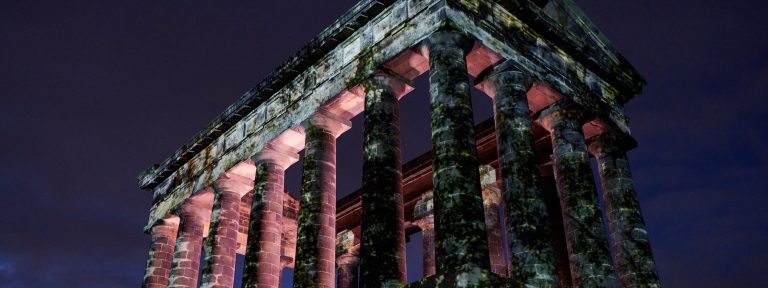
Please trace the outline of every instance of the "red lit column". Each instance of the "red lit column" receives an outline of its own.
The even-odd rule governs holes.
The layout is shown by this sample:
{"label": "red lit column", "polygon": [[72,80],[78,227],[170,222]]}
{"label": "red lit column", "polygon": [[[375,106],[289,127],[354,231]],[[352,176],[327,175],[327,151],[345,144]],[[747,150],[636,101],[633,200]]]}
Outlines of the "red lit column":
{"label": "red lit column", "polygon": [[178,207],[176,213],[180,218],[179,231],[176,242],[169,283],[169,287],[197,287],[204,229],[206,219],[205,214],[210,214],[210,206],[202,203],[198,200],[193,198],[188,198],[183,205]]}
{"label": "red lit column", "polygon": [[179,219],[176,215],[161,220],[154,226],[150,230],[152,241],[148,260],[142,287],[149,288],[162,288],[167,287],[168,281],[173,259],[174,248],[179,226]]}
{"label": "red lit column", "polygon": [[243,283],[243,288],[276,288],[280,286],[281,266],[281,241],[283,217],[284,174],[285,169],[297,161],[299,156],[295,150],[273,143],[252,158],[256,163],[256,174],[253,199],[250,218],[248,241],[246,250]]}
{"label": "red lit column", "polygon": [[301,206],[298,219],[298,234],[294,278],[294,287],[310,287],[333,288],[335,283],[336,197],[336,138],[351,127],[350,122],[322,109],[304,122],[303,126],[306,137],[305,144],[301,193]]}
{"label": "red lit column", "polygon": [[500,189],[496,185],[496,171],[490,166],[481,166],[481,180],[483,197],[483,201],[485,212],[485,219],[491,268],[491,272],[501,275],[507,276],[507,262],[504,255],[502,235],[502,227],[500,219],[500,209],[503,204],[502,202]]}
{"label": "red lit column", "polygon": [[422,230],[423,260],[423,277],[428,277],[436,274],[435,247],[435,238],[433,207],[433,195],[431,190],[422,195],[420,200],[414,205],[414,218],[416,219],[415,224]]}
{"label": "red lit column", "polygon": [[205,243],[206,255],[202,283],[202,287],[233,287],[234,279],[237,245],[237,239],[240,215],[240,203],[242,196],[252,189],[253,179],[231,172],[226,172],[216,181],[214,186],[215,196],[210,230]]}

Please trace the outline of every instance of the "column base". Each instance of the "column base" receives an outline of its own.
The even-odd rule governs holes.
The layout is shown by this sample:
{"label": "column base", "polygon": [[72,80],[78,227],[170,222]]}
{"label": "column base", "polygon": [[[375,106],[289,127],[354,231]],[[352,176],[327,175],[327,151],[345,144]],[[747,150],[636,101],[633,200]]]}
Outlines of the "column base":
{"label": "column base", "polygon": [[495,274],[488,270],[475,275],[464,273],[459,274],[456,272],[438,273],[435,275],[424,278],[418,281],[404,286],[404,287],[409,288],[463,288],[474,287],[478,288],[491,287],[495,288],[502,287],[523,287],[522,284],[512,279]]}

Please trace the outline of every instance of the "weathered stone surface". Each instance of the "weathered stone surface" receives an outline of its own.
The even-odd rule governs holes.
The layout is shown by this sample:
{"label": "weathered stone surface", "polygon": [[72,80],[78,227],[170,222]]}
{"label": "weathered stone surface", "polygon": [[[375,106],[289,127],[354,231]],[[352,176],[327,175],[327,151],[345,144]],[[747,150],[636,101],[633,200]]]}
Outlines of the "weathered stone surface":
{"label": "weathered stone surface", "polygon": [[[404,222],[397,117],[397,98],[403,94],[382,89],[376,70],[401,75],[405,83],[430,69],[435,203],[437,213],[407,224],[412,233],[418,224],[424,232],[427,247],[433,234],[436,258],[425,262],[425,273],[436,274],[414,285],[418,287],[493,287],[525,285],[552,287],[557,282],[546,241],[546,209],[554,212],[537,197],[537,169],[533,154],[529,109],[540,110],[557,101],[572,103],[589,112],[594,125],[582,128],[591,135],[607,130],[629,133],[622,105],[639,92],[645,82],[570,0],[531,1],[463,0],[363,0],[232,106],[161,165],[153,166],[140,176],[140,187],[154,190],[148,230],[175,210],[184,216],[175,248],[170,283],[180,287],[196,285],[200,240],[208,230],[203,287],[231,286],[235,254],[250,233],[248,248],[245,286],[277,287],[281,268],[296,264],[295,287],[330,287],[334,285],[335,238],[335,139],[348,125],[348,120],[366,108],[363,246],[363,263],[376,263],[379,269],[363,269],[363,287],[399,286],[404,280]],[[545,124],[552,131],[555,168],[574,286],[610,286],[614,284],[605,234],[601,229],[601,219],[581,133],[581,123],[559,112],[543,111]],[[498,277],[506,271],[500,235],[498,189],[485,189],[481,194],[467,78],[502,60],[537,81],[532,104],[526,103],[524,88],[511,82],[496,100],[499,147],[506,200],[512,200],[514,206],[508,209],[510,231],[513,279]],[[218,193],[206,205],[207,216],[183,212],[197,192],[214,185],[245,159],[272,148],[277,138],[302,139],[294,143],[295,153],[304,148],[305,133],[307,141],[302,201],[298,230],[280,231],[282,185],[263,183],[264,193],[247,194],[247,205],[237,203],[242,193]],[[614,206],[608,208],[611,231],[644,231],[628,168],[624,169],[627,155],[613,154],[604,158],[603,184],[610,193],[603,196]],[[652,258],[639,260],[616,253],[622,283],[640,283],[629,278],[657,279],[653,266]],[[647,236],[622,233],[613,236],[615,249],[646,252]],[[562,285],[571,285],[565,280],[562,265],[557,265]],[[267,179],[283,172],[272,169]],[[295,258],[291,246],[298,241]],[[434,229],[427,223],[434,217]],[[239,227],[244,220],[250,227]]]}
{"label": "weathered stone surface", "polygon": [[501,66],[483,81],[488,93],[493,95],[499,165],[506,204],[508,249],[511,261],[511,277],[527,285],[538,287],[558,287],[558,279],[556,271],[554,250],[551,240],[546,206],[543,199],[539,177],[539,168],[534,151],[534,142],[532,125],[526,93],[532,84],[532,79],[519,71],[511,70],[507,67]]}
{"label": "weathered stone surface", "polygon": [[209,204],[204,203],[195,198],[190,198],[182,205],[177,209],[176,214],[180,217],[179,232],[176,241],[171,271],[169,279],[169,287],[197,287],[205,224],[205,218],[204,214],[211,214],[211,208]]}
{"label": "weathered stone surface", "polygon": [[176,216],[171,216],[157,223],[151,230],[152,241],[150,248],[149,257],[142,286],[146,288],[163,288],[167,287],[172,264],[175,244],[179,226],[179,218]]}
{"label": "weathered stone surface", "polygon": [[552,139],[554,172],[562,209],[566,240],[568,248],[573,287],[616,287],[617,283],[608,245],[607,235],[603,227],[603,221],[591,168],[589,155],[581,129],[584,116],[582,110],[571,105],[560,102],[543,111],[539,120],[551,133]]}
{"label": "weathered stone surface", "polygon": [[590,139],[589,149],[597,160],[608,224],[614,256],[614,261],[622,287],[661,287],[649,240],[634,185],[625,148],[617,136],[608,132]]}
{"label": "weathered stone surface", "polygon": [[206,256],[203,270],[202,287],[233,287],[234,279],[237,245],[237,241],[240,213],[240,203],[242,196],[252,189],[253,181],[251,177],[245,177],[229,172],[223,175],[216,183],[214,187],[215,194],[210,229],[204,245]]}
{"label": "weathered stone surface", "polygon": [[361,273],[361,287],[396,287],[406,282],[404,221],[400,145],[400,129],[398,95],[404,84],[391,76],[379,74],[363,82],[365,93],[365,104],[363,136],[363,163],[361,237],[360,259]]}
{"label": "weathered stone surface", "polygon": [[[245,257],[245,266],[243,270],[243,287],[253,288],[258,287],[280,287],[279,278],[281,270],[281,243],[283,230],[284,182],[284,164],[272,159],[260,159],[256,158],[256,176],[249,228],[248,242]],[[286,154],[286,158],[292,157]]]}
{"label": "weathered stone surface", "polygon": [[299,224],[294,276],[294,287],[305,287],[334,288],[335,265],[336,175],[336,139],[343,131],[333,127],[332,120],[320,116],[312,119],[305,124],[306,141],[304,155],[301,192],[301,208],[298,219]]}
{"label": "weathered stone surface", "polygon": [[486,281],[490,272],[483,204],[476,152],[474,129],[465,56],[472,47],[473,41],[456,31],[444,30],[435,33],[428,38],[430,69],[431,121],[433,146],[432,154],[435,218],[435,239],[437,270],[437,277],[449,272],[457,275],[455,280],[474,285]]}
{"label": "weathered stone surface", "polygon": [[[255,88],[251,90],[163,163],[152,167],[140,176],[140,186],[154,190],[154,201],[147,229],[196,191],[211,185],[227,169],[263,148],[269,140],[303,121],[330,99],[368,77],[379,67],[406,49],[415,46],[443,24],[451,23],[506,59],[515,59],[540,80],[570,95],[575,95],[572,100],[602,115],[620,129],[627,131],[626,120],[618,104],[636,93],[640,89],[618,88],[614,87],[637,87],[643,82],[621,57],[615,56],[609,43],[596,35],[592,26],[579,30],[588,32],[577,36],[589,37],[588,45],[598,45],[599,49],[588,50],[566,48],[574,39],[549,32],[563,30],[546,15],[542,17],[529,17],[541,9],[527,4],[521,10],[510,5],[521,1],[458,1],[418,0],[382,1],[366,0],[360,2]],[[590,25],[588,21],[570,21],[579,25]],[[574,9],[569,5],[559,5],[556,9]],[[628,76],[604,77],[619,74]],[[596,56],[585,52],[603,54]]]}

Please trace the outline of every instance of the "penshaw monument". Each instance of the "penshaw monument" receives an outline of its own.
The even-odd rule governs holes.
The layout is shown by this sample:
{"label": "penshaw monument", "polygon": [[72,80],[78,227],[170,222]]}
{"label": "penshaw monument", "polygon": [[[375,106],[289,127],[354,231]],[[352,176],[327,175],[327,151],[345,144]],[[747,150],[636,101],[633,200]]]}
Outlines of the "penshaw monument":
{"label": "penshaw monument", "polygon": [[[162,163],[152,166],[139,176],[139,187],[152,191],[152,204],[144,231],[152,238],[143,287],[233,287],[237,254],[244,255],[242,287],[279,288],[284,268],[294,269],[294,287],[661,287],[625,152],[635,147],[623,106],[645,86],[645,81],[570,0],[362,0],[256,85]],[[429,89],[432,151],[404,164],[401,158],[399,100],[414,89]],[[336,139],[351,127],[351,119],[363,112],[363,180],[361,189],[339,200],[336,196],[336,154]],[[415,232],[422,235],[424,279],[406,284],[406,239]],[[475,126],[469,89],[484,91],[494,108],[494,118]],[[285,192],[285,170],[299,160],[303,152],[300,197]],[[429,87],[415,87],[413,80],[428,72]]]}

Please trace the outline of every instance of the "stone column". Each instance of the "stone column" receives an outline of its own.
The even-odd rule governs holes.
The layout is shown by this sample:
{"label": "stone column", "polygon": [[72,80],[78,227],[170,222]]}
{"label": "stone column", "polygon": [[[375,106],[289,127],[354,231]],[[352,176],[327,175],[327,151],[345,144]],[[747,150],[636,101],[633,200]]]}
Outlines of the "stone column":
{"label": "stone column", "polygon": [[660,287],[660,283],[652,253],[646,228],[637,198],[626,152],[626,146],[617,135],[607,132],[590,139],[590,151],[597,159],[602,187],[603,197],[614,256],[614,261],[622,287]]}
{"label": "stone column", "polygon": [[401,159],[400,152],[398,96],[405,92],[405,85],[392,77],[378,73],[361,84],[365,90],[365,101],[363,139],[363,166],[360,264],[361,270],[361,287],[388,287],[406,283],[405,243]]}
{"label": "stone column", "polygon": [[484,90],[493,100],[500,173],[502,182],[506,207],[506,218],[508,249],[510,256],[510,276],[524,284],[539,287],[557,287],[558,281],[554,248],[549,230],[548,216],[539,177],[539,168],[534,151],[534,138],[527,96],[527,92],[532,84],[530,79],[522,73],[511,69],[502,64],[487,75],[482,83]]}
{"label": "stone column", "polygon": [[349,122],[327,112],[321,110],[303,123],[306,136],[301,191],[301,208],[299,212],[299,222],[294,278],[294,287],[310,287],[333,288],[335,275],[335,237],[336,203],[336,138],[352,126]]}
{"label": "stone column", "polygon": [[616,287],[615,273],[610,257],[607,236],[603,226],[603,221],[598,199],[586,144],[581,130],[583,113],[576,107],[558,102],[541,112],[540,120],[543,125],[551,134],[553,146],[553,163],[557,189],[559,193],[568,250],[573,287]]}
{"label": "stone column", "polygon": [[215,195],[209,233],[204,244],[206,254],[203,272],[202,287],[232,287],[234,283],[238,231],[240,215],[240,202],[242,197],[253,188],[253,181],[249,178],[230,172],[225,172],[214,184]]}
{"label": "stone column", "polygon": [[338,267],[337,288],[358,288],[358,283],[359,251],[361,247],[360,245],[355,245],[354,233],[349,230],[345,230],[337,234],[337,244],[338,254],[336,262]]}
{"label": "stone column", "polygon": [[483,165],[480,169],[481,180],[486,229],[488,242],[491,271],[494,273],[505,276],[507,275],[507,261],[504,252],[503,245],[501,220],[499,210],[503,206],[503,202],[501,198],[501,192],[496,183],[496,171],[491,166]]}
{"label": "stone column", "polygon": [[203,204],[196,199],[190,198],[177,209],[176,213],[180,218],[179,231],[176,242],[169,283],[169,287],[197,287],[203,238],[205,222],[206,219],[203,214],[210,214],[210,209],[205,209]]}
{"label": "stone column", "polygon": [[297,161],[299,157],[296,151],[275,145],[267,145],[269,146],[253,157],[256,165],[256,175],[254,185],[254,195],[251,206],[251,210],[242,282],[243,288],[276,288],[280,286],[281,268],[281,250],[283,218],[284,173],[285,169]]}
{"label": "stone column", "polygon": [[142,287],[149,288],[162,288],[167,287],[170,272],[172,264],[175,244],[179,226],[179,219],[176,215],[161,220],[150,229],[152,240],[148,260]]}
{"label": "stone column", "polygon": [[457,31],[437,31],[428,38],[427,45],[429,49],[431,109],[432,149],[432,162],[435,214],[437,274],[446,274],[450,281],[470,281],[465,285],[478,285],[487,279],[490,268],[481,188],[480,184],[473,118],[465,56],[470,50],[474,42]]}
{"label": "stone column", "polygon": [[415,224],[422,230],[423,254],[423,276],[426,277],[432,276],[436,274],[435,249],[435,239],[433,207],[433,191],[429,191],[422,194],[421,199],[414,205],[414,219],[416,219]]}

